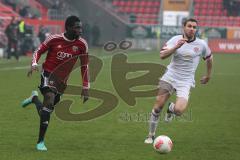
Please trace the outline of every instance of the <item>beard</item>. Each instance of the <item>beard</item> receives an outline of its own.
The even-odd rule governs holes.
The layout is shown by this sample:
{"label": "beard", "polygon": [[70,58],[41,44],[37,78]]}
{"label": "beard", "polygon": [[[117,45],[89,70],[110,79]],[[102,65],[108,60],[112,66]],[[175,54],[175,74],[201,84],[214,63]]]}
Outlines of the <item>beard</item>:
{"label": "beard", "polygon": [[79,39],[80,37],[80,35],[75,34],[74,37],[74,39]]}
{"label": "beard", "polygon": [[80,35],[75,33],[76,32],[68,32],[67,34],[69,39],[72,40],[74,40],[79,39]]}
{"label": "beard", "polygon": [[189,34],[185,34],[187,39],[190,40],[192,40],[195,36],[195,34],[191,34],[193,33]]}

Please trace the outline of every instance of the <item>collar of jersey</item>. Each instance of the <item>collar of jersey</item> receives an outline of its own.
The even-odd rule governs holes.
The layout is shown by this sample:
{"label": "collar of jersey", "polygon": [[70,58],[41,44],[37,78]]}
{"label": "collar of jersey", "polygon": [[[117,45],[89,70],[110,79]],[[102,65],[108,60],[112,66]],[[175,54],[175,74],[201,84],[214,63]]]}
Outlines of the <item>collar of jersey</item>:
{"label": "collar of jersey", "polygon": [[75,41],[75,39],[73,40],[66,39],[68,38],[64,36],[64,33],[62,33],[62,35],[64,39],[65,40],[69,42],[71,42]]}
{"label": "collar of jersey", "polygon": [[[189,40],[185,42],[190,43],[196,40],[196,36],[195,35],[193,39],[189,41]],[[182,35],[183,37],[184,39],[184,35]]]}

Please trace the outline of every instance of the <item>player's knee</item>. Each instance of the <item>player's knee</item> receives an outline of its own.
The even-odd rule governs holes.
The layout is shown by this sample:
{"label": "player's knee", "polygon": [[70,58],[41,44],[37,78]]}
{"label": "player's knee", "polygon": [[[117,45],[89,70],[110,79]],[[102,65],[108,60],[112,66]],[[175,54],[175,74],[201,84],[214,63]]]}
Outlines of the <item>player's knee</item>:
{"label": "player's knee", "polygon": [[159,114],[160,113],[162,109],[159,107],[155,108],[153,110],[154,113]]}
{"label": "player's knee", "polygon": [[44,97],[43,105],[47,108],[51,110],[53,109],[54,104],[55,94],[51,92],[49,92],[45,94]]}
{"label": "player's knee", "polygon": [[184,110],[185,109],[181,108],[176,107],[174,108],[174,112],[177,116],[181,116],[183,114]]}
{"label": "player's knee", "polygon": [[187,102],[188,104],[187,100],[182,98],[183,99],[178,99],[176,102],[174,109],[175,114],[179,116],[181,116],[183,114],[187,107]]}
{"label": "player's knee", "polygon": [[156,102],[153,108],[152,112],[156,114],[160,114],[161,110],[163,109],[164,103],[160,103]]}
{"label": "player's knee", "polygon": [[53,112],[54,108],[55,107],[46,107],[44,106],[41,111],[41,114],[51,114]]}
{"label": "player's knee", "polygon": [[159,112],[163,109],[164,105],[165,104],[160,103],[156,103],[153,108],[156,112]]}

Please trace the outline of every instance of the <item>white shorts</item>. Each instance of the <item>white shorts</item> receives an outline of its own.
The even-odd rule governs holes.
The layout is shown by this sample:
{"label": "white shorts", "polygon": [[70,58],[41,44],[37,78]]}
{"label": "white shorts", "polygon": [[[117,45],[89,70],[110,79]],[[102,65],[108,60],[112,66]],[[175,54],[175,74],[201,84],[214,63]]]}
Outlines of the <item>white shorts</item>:
{"label": "white shorts", "polygon": [[191,86],[189,85],[179,84],[175,84],[176,87],[174,87],[176,90],[176,95],[177,97],[181,97],[187,100],[188,102]]}
{"label": "white shorts", "polygon": [[160,80],[167,82],[176,90],[176,96],[179,97],[183,98],[187,100],[189,99],[189,96],[191,88],[192,85],[190,83],[186,83],[179,81],[173,79],[165,76],[163,76]]}

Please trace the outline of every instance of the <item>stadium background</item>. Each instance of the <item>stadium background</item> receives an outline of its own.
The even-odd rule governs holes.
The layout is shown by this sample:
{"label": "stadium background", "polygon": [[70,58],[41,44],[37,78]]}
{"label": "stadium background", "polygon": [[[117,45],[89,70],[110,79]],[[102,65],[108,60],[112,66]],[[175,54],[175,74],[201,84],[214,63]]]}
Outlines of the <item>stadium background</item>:
{"label": "stadium background", "polygon": [[[236,0],[118,0],[59,0],[55,1],[45,0],[0,0],[0,72],[1,76],[0,83],[1,87],[0,96],[0,159],[97,159],[174,159],[207,159],[236,160],[240,158],[239,150],[240,146],[239,103],[240,89],[238,84],[240,79],[239,68],[240,62],[239,58],[240,48],[240,2]],[[20,106],[21,100],[28,96],[32,89],[37,87],[40,75],[36,74],[30,79],[26,78],[26,74],[30,61],[32,52],[39,43],[38,35],[41,25],[45,28],[44,34],[64,32],[64,19],[71,14],[79,15],[84,24],[84,36],[88,41],[91,55],[100,60],[101,64],[91,61],[90,68],[92,77],[91,88],[112,94],[118,101],[116,108],[105,114],[89,121],[69,121],[54,113],[47,137],[48,153],[40,153],[34,150],[38,127],[38,118],[33,106],[24,110]],[[133,107],[126,102],[116,88],[112,79],[114,56],[126,54],[128,64],[147,63],[167,65],[169,60],[163,61],[159,60],[159,50],[164,42],[175,34],[181,34],[181,24],[185,17],[194,17],[199,20],[198,36],[206,40],[214,53],[214,68],[212,78],[208,85],[203,86],[198,83],[196,88],[192,92],[188,110],[184,116],[167,125],[161,121],[157,134],[165,134],[172,138],[174,145],[173,151],[167,155],[160,155],[153,151],[152,147],[144,144],[143,141],[147,133],[147,121],[155,96],[145,98],[141,97],[136,97],[136,103]],[[19,61],[14,59],[6,60],[6,52],[7,40],[4,31],[13,16],[25,22],[26,39],[22,39],[19,49],[24,48]],[[93,110],[101,101],[95,98],[91,98],[88,103],[83,105],[80,100],[79,96],[64,95],[63,100],[70,100],[74,102],[70,110],[77,115]],[[131,49],[125,50],[118,48],[108,53],[103,47],[107,42],[112,41],[118,44],[123,40],[132,41]],[[69,84],[80,85],[79,71],[73,71]],[[201,62],[195,78],[197,82],[205,72],[204,62]],[[126,74],[129,79],[143,76],[143,72],[137,71]],[[148,90],[157,86],[139,86],[132,90]],[[120,72],[124,66],[117,66],[115,72]]]}

